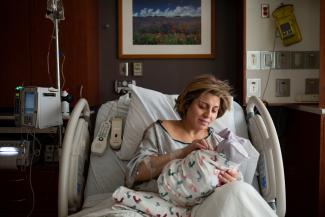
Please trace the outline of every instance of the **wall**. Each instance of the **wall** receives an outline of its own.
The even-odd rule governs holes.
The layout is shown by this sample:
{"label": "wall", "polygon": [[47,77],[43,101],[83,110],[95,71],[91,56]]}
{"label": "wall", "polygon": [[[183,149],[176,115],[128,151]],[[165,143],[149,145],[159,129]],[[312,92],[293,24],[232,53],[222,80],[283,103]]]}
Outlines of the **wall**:
{"label": "wall", "polygon": [[[245,40],[246,51],[272,51],[273,49],[276,51],[319,51],[320,31],[320,19],[319,0],[312,0],[308,1],[300,0],[289,0],[285,1],[273,0],[267,0],[262,2],[258,0],[246,0],[246,29]],[[319,78],[319,68],[317,69],[273,69],[253,70],[247,69],[246,74],[247,78],[261,78],[261,97],[270,103],[295,103],[295,96],[298,94],[304,94],[305,90],[305,78]],[[282,45],[280,38],[275,37],[275,25],[271,13],[269,18],[261,18],[261,3],[268,3],[270,6],[270,13],[274,11],[281,3],[294,5],[294,11],[302,36],[302,41],[296,44],[286,47]],[[290,79],[290,97],[275,97],[276,79],[278,78],[286,78]],[[264,96],[263,98],[263,93],[265,90]]]}
{"label": "wall", "polygon": [[[53,22],[49,19],[45,19],[47,1],[31,0],[13,0],[3,2],[2,7],[3,11],[0,15],[1,25],[2,30],[0,35],[1,43],[1,52],[0,61],[2,67],[0,73],[0,91],[2,95],[0,98],[0,111],[4,110],[11,112],[14,105],[15,88],[17,85],[49,87],[56,87],[55,46],[55,41],[53,36]],[[65,20],[59,22],[59,40],[60,52],[61,78],[61,88],[68,89],[69,93],[73,94],[75,99],[72,105],[78,100],[81,95],[87,99],[90,105],[96,105],[99,103],[98,82],[99,71],[98,26],[98,0],[92,0],[82,1],[76,0],[64,1],[64,8]],[[47,57],[50,61],[47,65]]]}
{"label": "wall", "polygon": [[[193,76],[204,73],[211,73],[222,79],[227,79],[234,87],[237,99],[241,100],[242,94],[242,22],[242,3],[235,0],[226,1],[224,0],[216,0],[216,10],[215,14],[216,20],[216,40],[216,59],[143,59],[139,60],[131,59],[129,62],[139,61],[143,63],[143,77],[133,77],[132,75],[127,78],[136,80],[137,85],[169,93],[179,93],[183,87]],[[101,103],[116,97],[113,86],[115,79],[124,79],[119,73],[119,63],[124,61],[117,59],[118,40],[117,29],[117,0],[111,1],[99,0],[100,20],[99,30],[100,44],[100,89]]]}

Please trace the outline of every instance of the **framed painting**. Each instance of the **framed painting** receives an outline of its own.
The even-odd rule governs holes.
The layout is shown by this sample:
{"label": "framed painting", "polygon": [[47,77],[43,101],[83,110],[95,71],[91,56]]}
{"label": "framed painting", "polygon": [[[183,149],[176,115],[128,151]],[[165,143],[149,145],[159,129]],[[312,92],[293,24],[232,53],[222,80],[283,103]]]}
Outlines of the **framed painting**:
{"label": "framed painting", "polygon": [[118,0],[118,32],[119,36],[118,47],[118,54],[119,58],[124,59],[135,58],[133,59],[146,58],[214,58],[215,54],[215,0]]}

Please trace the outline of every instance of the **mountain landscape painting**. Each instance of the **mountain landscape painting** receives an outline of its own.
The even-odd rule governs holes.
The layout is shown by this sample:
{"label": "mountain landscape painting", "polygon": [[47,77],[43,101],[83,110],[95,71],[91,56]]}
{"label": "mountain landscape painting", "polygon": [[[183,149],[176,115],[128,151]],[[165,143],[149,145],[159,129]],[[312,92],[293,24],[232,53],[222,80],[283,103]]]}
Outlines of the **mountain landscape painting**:
{"label": "mountain landscape painting", "polygon": [[201,0],[133,0],[132,4],[133,32],[133,44],[136,45],[201,45]]}

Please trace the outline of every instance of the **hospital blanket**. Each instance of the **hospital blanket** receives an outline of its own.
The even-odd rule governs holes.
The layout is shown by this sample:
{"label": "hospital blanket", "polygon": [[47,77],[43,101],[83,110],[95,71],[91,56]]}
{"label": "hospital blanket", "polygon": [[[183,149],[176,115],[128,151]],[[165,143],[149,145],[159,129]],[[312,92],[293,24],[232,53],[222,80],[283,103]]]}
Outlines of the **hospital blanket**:
{"label": "hospital blanket", "polygon": [[205,198],[213,192],[215,188],[221,185],[220,181],[218,177],[220,171],[225,171],[229,169],[238,169],[239,164],[230,161],[222,154],[215,151],[207,150],[198,150],[190,153],[186,158],[173,160],[165,166],[157,181],[160,195],[162,198],[176,205],[184,207],[189,207],[201,203],[204,198]]}
{"label": "hospital blanket", "polygon": [[150,216],[155,216],[168,217],[166,216],[185,217],[190,216],[190,209],[182,208],[183,207],[178,207],[159,197],[159,195],[151,192],[136,191],[123,186],[121,186],[113,193],[113,197],[116,203],[119,204],[124,205],[140,212],[141,213],[146,214]]}

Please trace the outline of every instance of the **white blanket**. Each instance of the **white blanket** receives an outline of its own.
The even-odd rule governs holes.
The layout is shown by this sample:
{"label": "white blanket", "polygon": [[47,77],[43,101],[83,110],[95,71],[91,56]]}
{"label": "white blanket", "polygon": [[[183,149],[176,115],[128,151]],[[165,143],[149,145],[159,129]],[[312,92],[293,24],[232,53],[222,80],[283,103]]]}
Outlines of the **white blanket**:
{"label": "white blanket", "polygon": [[195,150],[183,159],[177,159],[170,162],[165,166],[157,181],[160,195],[162,198],[175,204],[184,207],[192,206],[200,203],[218,187],[222,185],[218,177],[220,171],[225,171],[228,169],[237,169],[240,165],[226,159],[225,155],[209,150]]}
{"label": "white blanket", "polygon": [[[213,216],[220,217],[276,217],[275,211],[271,209],[265,201],[252,186],[244,182],[240,182],[236,182],[230,183],[218,188],[200,204],[193,207],[190,214],[191,217],[209,217]],[[111,208],[112,201],[112,197],[95,206],[73,215],[73,217],[102,217],[134,217],[149,216],[146,214],[140,214],[138,211],[123,205],[115,205]],[[170,216],[168,214],[164,217]]]}

